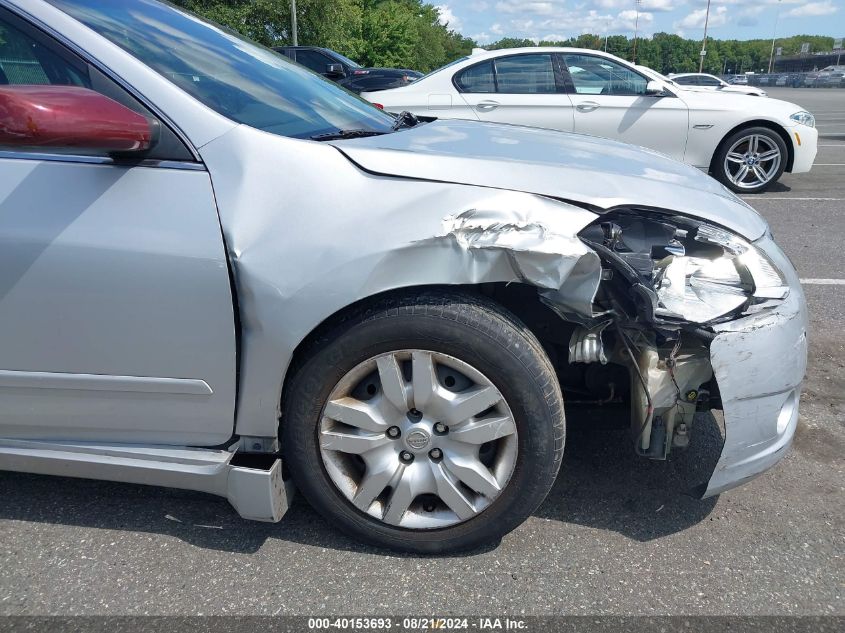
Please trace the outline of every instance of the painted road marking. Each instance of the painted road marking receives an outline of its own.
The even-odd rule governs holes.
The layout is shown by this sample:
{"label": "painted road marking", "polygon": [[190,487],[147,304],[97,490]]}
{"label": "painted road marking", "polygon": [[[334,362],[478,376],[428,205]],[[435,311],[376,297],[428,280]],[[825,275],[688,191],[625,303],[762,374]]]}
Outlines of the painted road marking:
{"label": "painted road marking", "polygon": [[785,200],[808,201],[838,201],[845,200],[845,198],[810,197],[771,197],[741,196],[742,199],[749,200],[763,201],[764,200]]}
{"label": "painted road marking", "polygon": [[845,279],[836,279],[814,278],[809,278],[805,279],[800,279],[800,282],[805,285],[845,285]]}

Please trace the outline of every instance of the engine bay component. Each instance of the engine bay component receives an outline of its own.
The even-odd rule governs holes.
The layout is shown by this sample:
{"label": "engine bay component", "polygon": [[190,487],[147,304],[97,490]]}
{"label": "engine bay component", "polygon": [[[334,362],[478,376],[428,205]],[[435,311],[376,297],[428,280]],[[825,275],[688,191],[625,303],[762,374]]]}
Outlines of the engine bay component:
{"label": "engine bay component", "polygon": [[[697,408],[697,398],[690,401],[688,394],[693,391],[697,393],[703,384],[707,383],[713,376],[708,349],[696,342],[685,343],[680,336],[674,343],[658,346],[646,341],[637,341],[639,353],[635,370],[640,376],[632,376],[631,388],[632,392],[631,424],[636,436],[635,448],[638,454],[654,459],[665,459],[673,447],[686,446]],[[686,441],[674,441],[681,424],[680,436],[686,436]],[[649,419],[649,407],[651,407],[651,419]]]}
{"label": "engine bay component", "polygon": [[611,322],[609,319],[596,325],[589,327],[583,325],[576,327],[572,334],[569,345],[569,362],[573,363],[577,362],[588,363],[600,362],[602,365],[607,364],[608,360],[605,351],[602,336],[603,332]]}

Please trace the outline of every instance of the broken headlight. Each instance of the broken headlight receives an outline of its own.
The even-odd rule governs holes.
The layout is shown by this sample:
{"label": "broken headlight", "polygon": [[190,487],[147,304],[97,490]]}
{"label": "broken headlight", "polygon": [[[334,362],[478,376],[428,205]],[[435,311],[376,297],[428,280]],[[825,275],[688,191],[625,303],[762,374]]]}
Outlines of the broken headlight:
{"label": "broken headlight", "polygon": [[766,256],[752,244],[737,236],[721,229],[702,224],[696,230],[693,240],[714,247],[709,256],[686,255],[686,250],[670,253],[655,262],[653,273],[653,285],[659,304],[656,313],[668,317],[679,317],[692,322],[703,323],[731,313],[753,300],[782,299],[787,295],[788,289],[783,278]]}
{"label": "broken headlight", "polygon": [[680,319],[694,323],[704,323],[742,311],[748,311],[787,297],[788,287],[780,272],[764,253],[753,244],[729,231],[685,217],[656,215],[634,212],[617,212],[584,230],[580,236],[624,268],[630,281],[647,289],[653,315],[666,320]]}

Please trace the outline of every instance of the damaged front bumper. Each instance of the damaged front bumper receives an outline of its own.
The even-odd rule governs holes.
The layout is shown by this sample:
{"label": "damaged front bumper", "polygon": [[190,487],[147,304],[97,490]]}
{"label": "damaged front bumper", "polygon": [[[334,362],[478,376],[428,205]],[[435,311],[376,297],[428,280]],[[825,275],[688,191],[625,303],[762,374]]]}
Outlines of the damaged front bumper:
{"label": "damaged front bumper", "polygon": [[710,479],[701,491],[702,497],[709,497],[745,483],[770,468],[785,456],[796,430],[801,387],[807,362],[807,310],[803,293],[793,265],[768,235],[756,243],[786,276],[790,291],[788,296],[778,307],[712,327],[716,335],[710,346],[711,364],[721,395],[725,424],[725,440],[722,452]]}

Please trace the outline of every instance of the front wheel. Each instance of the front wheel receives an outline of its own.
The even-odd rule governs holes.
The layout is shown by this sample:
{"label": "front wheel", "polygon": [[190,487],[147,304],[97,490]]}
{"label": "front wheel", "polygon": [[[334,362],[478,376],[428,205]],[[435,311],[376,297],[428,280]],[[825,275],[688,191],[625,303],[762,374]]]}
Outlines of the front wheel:
{"label": "front wheel", "polygon": [[496,540],[525,520],[545,498],[559,470],[564,438],[562,396],[553,368],[536,338],[519,320],[494,303],[469,294],[429,291],[414,295],[385,298],[340,324],[310,351],[286,391],[282,422],[284,454],[296,484],[311,504],[333,524],[356,537],[384,547],[419,553],[439,553],[470,548]]}
{"label": "front wheel", "polygon": [[775,131],[764,127],[753,127],[740,130],[728,137],[722,144],[716,154],[713,164],[713,176],[733,191],[739,193],[756,193],[763,192],[779,179],[785,168],[788,156],[785,142]]}

